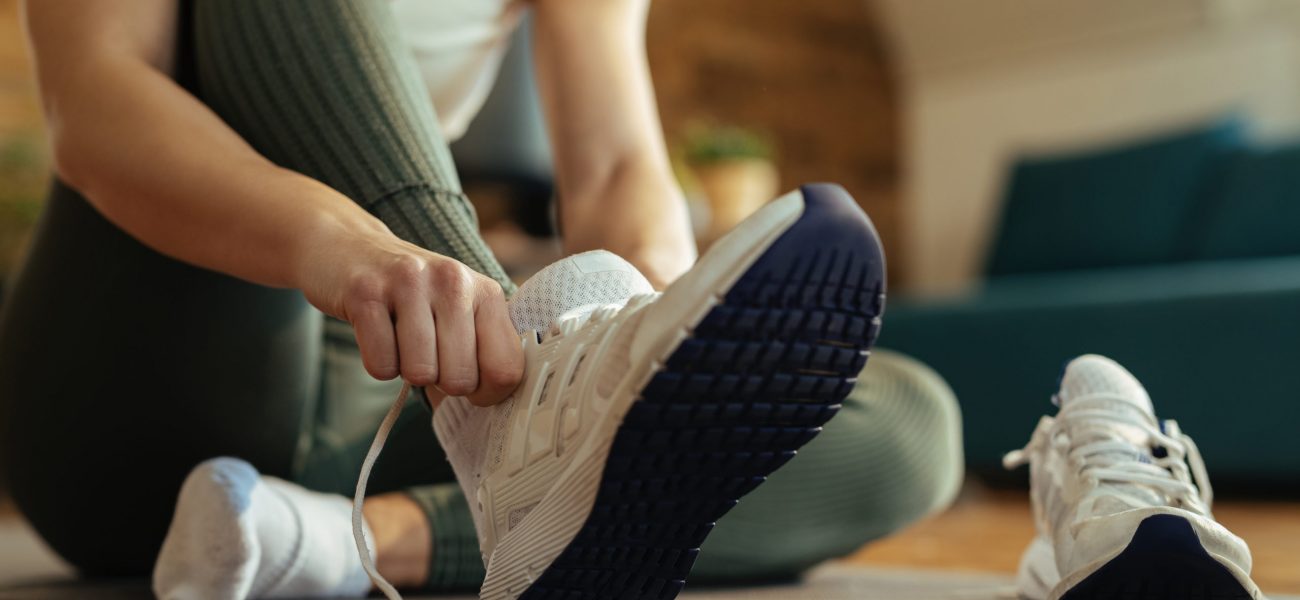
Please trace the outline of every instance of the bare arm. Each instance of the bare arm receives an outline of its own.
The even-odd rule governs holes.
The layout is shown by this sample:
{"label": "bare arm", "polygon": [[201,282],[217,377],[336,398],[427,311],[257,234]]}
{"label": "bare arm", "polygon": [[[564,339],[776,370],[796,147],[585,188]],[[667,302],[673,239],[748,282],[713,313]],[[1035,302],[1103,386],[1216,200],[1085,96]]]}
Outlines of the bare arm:
{"label": "bare arm", "polygon": [[627,257],[661,287],[688,269],[695,259],[695,248],[682,192],[673,178],[654,98],[644,46],[644,33],[648,0],[536,0],[535,53],[540,89],[555,150],[561,222],[566,250],[577,251],[603,247]]}
{"label": "bare arm", "polygon": [[174,0],[133,0],[91,3],[49,0],[27,3],[27,19],[59,174],[82,193],[103,215],[149,246],[178,259],[271,286],[294,286],[295,265],[306,251],[298,236],[283,235],[305,222],[324,227],[331,219],[355,228],[375,229],[380,225],[340,195],[310,179],[278,167],[261,157],[205,106],[170,79],[177,14]]}
{"label": "bare arm", "polygon": [[[522,358],[497,285],[458,263],[397,239],[384,225],[340,193],[311,178],[277,166],[260,155],[201,102],[171,80],[178,6],[174,0],[39,0],[25,3],[26,19],[59,174],[111,221],[150,247],[180,260],[268,286],[300,288],[317,308],[354,323],[367,369],[378,378],[401,376],[418,385],[438,384],[451,394],[476,392],[485,403],[502,398],[522,372]],[[461,345],[467,353],[436,355],[434,316],[439,313],[472,315],[478,326]],[[480,386],[480,358],[484,364]]]}

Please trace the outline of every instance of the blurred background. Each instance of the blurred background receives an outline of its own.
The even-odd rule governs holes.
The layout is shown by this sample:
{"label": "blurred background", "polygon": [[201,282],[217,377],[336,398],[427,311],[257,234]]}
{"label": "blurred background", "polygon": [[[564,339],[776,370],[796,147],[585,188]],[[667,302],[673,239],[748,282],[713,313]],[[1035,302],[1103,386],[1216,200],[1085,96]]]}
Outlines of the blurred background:
{"label": "blurred background", "polygon": [[[861,555],[866,562],[941,563],[960,553],[959,537],[985,544],[992,526],[1007,540],[1007,551],[989,550],[963,566],[1009,570],[1030,531],[1022,492],[995,489],[1024,480],[1000,473],[1001,453],[1022,446],[1048,402],[1063,362],[1083,352],[1107,353],[1129,367],[1148,386],[1162,415],[1176,418],[1199,443],[1218,488],[1237,498],[1219,516],[1254,545],[1267,589],[1300,591],[1294,556],[1300,555],[1300,435],[1300,193],[1300,2],[1273,0],[809,0],[790,2],[656,0],[651,11],[647,42],[662,118],[702,246],[779,192],[812,180],[840,182],[863,205],[883,235],[890,261],[890,309],[880,344],[919,357],[949,380],[963,406],[967,459],[974,478],[964,502],[947,517]],[[518,278],[558,257],[551,217],[550,159],[524,43],[516,43],[487,106],[453,150],[488,239]],[[38,216],[49,163],[36,93],[18,23],[16,0],[0,0],[0,276],[17,269],[28,231]]]}

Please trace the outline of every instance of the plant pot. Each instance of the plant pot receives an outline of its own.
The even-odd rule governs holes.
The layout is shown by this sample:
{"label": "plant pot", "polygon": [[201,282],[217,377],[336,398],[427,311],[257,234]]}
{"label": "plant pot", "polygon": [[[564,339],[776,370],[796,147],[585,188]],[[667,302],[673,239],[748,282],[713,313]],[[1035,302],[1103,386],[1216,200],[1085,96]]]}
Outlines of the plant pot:
{"label": "plant pot", "polygon": [[702,241],[707,244],[718,238],[774,198],[778,191],[779,177],[775,167],[771,162],[763,159],[745,158],[724,160],[694,166],[692,170],[701,191],[707,200],[710,216],[709,223]]}

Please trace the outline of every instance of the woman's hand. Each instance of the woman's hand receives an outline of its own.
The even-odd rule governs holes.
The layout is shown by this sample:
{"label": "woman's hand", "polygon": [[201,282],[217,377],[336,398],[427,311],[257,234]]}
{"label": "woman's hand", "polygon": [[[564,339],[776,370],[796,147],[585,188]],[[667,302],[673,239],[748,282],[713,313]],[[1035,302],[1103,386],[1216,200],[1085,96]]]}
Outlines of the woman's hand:
{"label": "woman's hand", "polygon": [[456,261],[400,240],[376,220],[365,225],[344,227],[328,222],[311,236],[315,239],[303,252],[297,285],[316,308],[353,324],[365,368],[374,377],[386,380],[399,376],[412,385],[431,387],[428,397],[464,396],[479,406],[491,405],[506,399],[522,378],[524,363],[522,346],[509,316],[501,285]]}
{"label": "woman's hand", "polygon": [[596,249],[609,250],[629,261],[644,275],[656,289],[663,289],[692,267],[698,255],[685,202],[675,184],[650,169],[629,168],[621,170],[602,187],[598,197],[569,199],[561,203],[559,210],[564,250],[569,254]]}

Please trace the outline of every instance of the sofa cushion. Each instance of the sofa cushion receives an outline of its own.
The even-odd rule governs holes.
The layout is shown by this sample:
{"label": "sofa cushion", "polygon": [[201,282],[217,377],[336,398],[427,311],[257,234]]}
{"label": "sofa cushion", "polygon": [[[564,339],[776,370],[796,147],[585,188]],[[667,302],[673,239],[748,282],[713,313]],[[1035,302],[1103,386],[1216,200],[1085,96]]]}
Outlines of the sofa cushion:
{"label": "sofa cushion", "polygon": [[1056,389],[1062,364],[1081,353],[1108,354],[1131,369],[1149,389],[1161,417],[1176,418],[1195,439],[1210,464],[1216,485],[1235,482],[1292,487],[1300,480],[1300,437],[1294,433],[1300,414],[1296,390],[1300,388],[1300,318],[1300,256],[1181,263],[1001,277],[958,298],[919,300],[893,296],[878,345],[914,356],[947,379],[961,403],[967,460],[981,474],[1001,472],[1001,454],[1024,444],[1040,415],[1055,412],[1048,401]]}
{"label": "sofa cushion", "polygon": [[1002,220],[988,269],[990,275],[996,275],[1169,262],[1178,259],[1184,232],[1201,196],[1206,174],[1239,144],[1241,128],[1236,120],[1226,120],[1200,129],[1104,150],[1053,157],[1026,158],[1016,164],[1010,176]]}
{"label": "sofa cushion", "polygon": [[1229,160],[1221,178],[1210,189],[1201,218],[1193,229],[1189,258],[1202,259],[1300,255],[1300,143],[1278,147],[1240,150]]}

